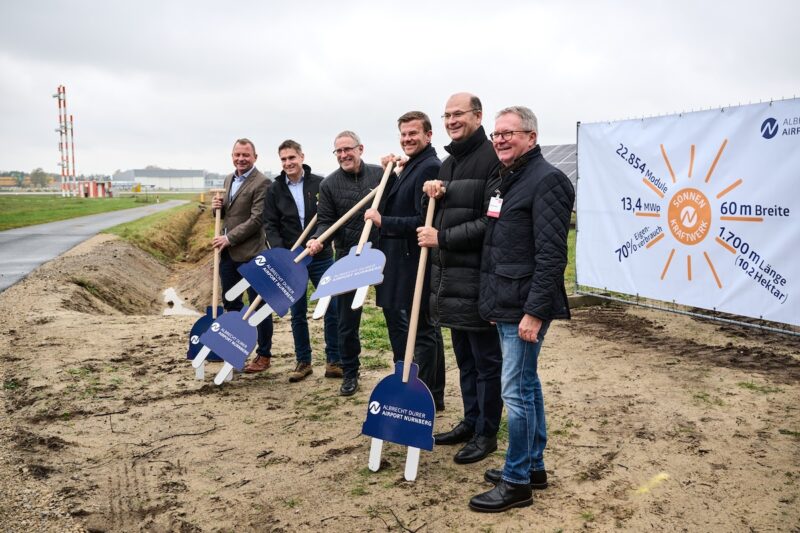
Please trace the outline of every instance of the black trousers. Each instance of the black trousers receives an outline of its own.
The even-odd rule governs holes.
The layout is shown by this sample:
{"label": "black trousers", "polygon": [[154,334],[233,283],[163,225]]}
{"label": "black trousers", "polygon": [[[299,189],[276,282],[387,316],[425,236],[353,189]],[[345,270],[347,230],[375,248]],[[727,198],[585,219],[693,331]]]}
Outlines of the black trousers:
{"label": "black trousers", "polygon": [[[223,306],[226,311],[240,311],[244,308],[243,300],[241,295],[232,301],[224,301],[224,294],[243,278],[236,269],[244,263],[235,261],[231,258],[227,249],[223,249],[220,258],[220,278],[222,287],[223,301]],[[273,323],[271,315],[257,326],[258,336],[258,345],[256,353],[261,356],[271,357],[271,351],[273,331]],[[247,292],[251,303],[257,296],[255,289],[249,288]]]}
{"label": "black trousers", "polygon": [[451,329],[453,347],[460,373],[460,383],[466,424],[474,426],[476,435],[495,436],[499,428],[503,405],[501,395],[502,352],[497,332],[492,330],[480,332]]}
{"label": "black trousers", "polygon": [[[414,361],[419,367],[419,377],[432,393],[436,406],[444,406],[445,365],[443,341],[440,330],[428,322],[426,311],[421,311],[416,334],[414,354]],[[383,311],[386,322],[395,363],[404,359],[408,333],[410,310],[384,308]]]}
{"label": "black trousers", "polygon": [[361,348],[359,332],[362,311],[362,307],[355,310],[350,309],[355,295],[355,290],[334,297],[336,300],[338,320],[338,343],[342,369],[344,378],[358,377]]}

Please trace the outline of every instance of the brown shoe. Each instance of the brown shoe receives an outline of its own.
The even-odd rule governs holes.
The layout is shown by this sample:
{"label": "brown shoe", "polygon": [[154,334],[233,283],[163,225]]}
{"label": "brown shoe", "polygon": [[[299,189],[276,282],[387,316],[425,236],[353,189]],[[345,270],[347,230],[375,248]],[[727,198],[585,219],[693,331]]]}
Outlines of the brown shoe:
{"label": "brown shoe", "polygon": [[339,363],[326,363],[326,370],[324,376],[327,378],[343,378],[343,371]]}
{"label": "brown shoe", "polygon": [[244,373],[256,373],[264,371],[271,367],[271,358],[264,356],[257,356],[252,362],[247,364],[244,369]]}
{"label": "brown shoe", "polygon": [[289,382],[298,382],[304,379],[313,373],[312,365],[308,363],[297,363],[296,367],[289,375]]}

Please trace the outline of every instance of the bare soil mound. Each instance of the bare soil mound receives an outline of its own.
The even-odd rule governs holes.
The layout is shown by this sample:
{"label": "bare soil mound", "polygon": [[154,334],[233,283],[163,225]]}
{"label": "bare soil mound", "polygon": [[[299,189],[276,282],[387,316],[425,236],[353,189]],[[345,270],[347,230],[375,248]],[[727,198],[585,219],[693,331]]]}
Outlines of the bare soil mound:
{"label": "bare soil mound", "polygon": [[[366,468],[369,440],[360,434],[369,393],[388,370],[362,371],[361,391],[350,399],[338,396],[339,380],[325,379],[320,323],[312,323],[315,372],[305,381],[290,385],[286,374],[295,365],[288,319],[275,320],[274,365],[267,373],[237,377],[222,387],[197,381],[185,357],[188,332],[195,318],[160,315],[161,290],[168,286],[198,287],[190,300],[207,306],[209,261],[206,250],[193,263],[171,269],[117,238],[97,237],[0,294],[0,373],[3,414],[0,425],[0,518],[3,531],[558,531],[585,529],[639,531],[797,531],[800,526],[800,392],[797,339],[637,308],[611,306],[577,309],[571,322],[554,324],[547,336],[540,360],[550,438],[545,456],[551,487],[536,494],[534,506],[488,517],[467,510],[468,498],[490,487],[481,480],[485,468],[501,466],[505,435],[501,434],[501,450],[482,463],[460,466],[451,461],[457,448],[445,446],[423,453],[417,482],[403,481],[404,448],[385,444],[383,469],[373,474]],[[437,417],[436,430],[448,429],[462,418],[457,369],[451,353],[447,354],[446,411]],[[390,354],[366,354],[389,362]]]}

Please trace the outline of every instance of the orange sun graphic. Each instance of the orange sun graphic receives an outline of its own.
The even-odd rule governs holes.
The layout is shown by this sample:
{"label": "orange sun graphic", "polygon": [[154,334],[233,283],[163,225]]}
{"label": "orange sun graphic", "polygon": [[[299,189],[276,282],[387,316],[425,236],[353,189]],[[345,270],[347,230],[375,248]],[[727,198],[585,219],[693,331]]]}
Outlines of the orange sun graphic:
{"label": "orange sun graphic", "polygon": [[[715,215],[711,200],[702,189],[710,187],[712,175],[728,143],[726,138],[719,148],[702,184],[697,187],[685,187],[680,189],[669,198],[666,211],[667,225],[674,240],[687,250],[686,261],[687,280],[692,281],[692,248],[703,242],[709,234]],[[718,220],[723,221],[750,222],[764,222],[762,217],[718,215]],[[710,255],[706,250],[702,254],[719,289],[723,286]],[[674,184],[678,181],[663,143],[660,148],[667,168]],[[743,180],[739,178],[715,195],[717,201],[742,184]],[[668,254],[660,278],[664,281],[677,249],[672,247]],[[690,145],[689,164],[686,180],[691,180],[694,167],[695,145]],[[661,199],[665,199],[665,194],[644,177],[643,183]],[[663,209],[658,212],[638,211],[635,216],[660,218]],[[717,236],[715,241],[726,250],[735,255],[735,248]],[[646,245],[647,250],[664,239],[666,232],[662,232]]]}

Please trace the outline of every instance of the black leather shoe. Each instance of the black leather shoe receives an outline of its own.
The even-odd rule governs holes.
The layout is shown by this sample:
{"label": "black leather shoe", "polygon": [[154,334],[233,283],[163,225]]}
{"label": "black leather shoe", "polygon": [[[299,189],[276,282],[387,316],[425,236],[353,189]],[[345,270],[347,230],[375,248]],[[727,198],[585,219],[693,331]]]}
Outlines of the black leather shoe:
{"label": "black leather shoe", "polygon": [[[545,470],[535,471],[531,470],[530,473],[530,486],[532,490],[542,490],[548,488],[547,475]],[[495,485],[502,479],[502,470],[498,469],[490,469],[485,472],[484,480]]]}
{"label": "black leather shoe", "polygon": [[531,487],[526,484],[514,484],[501,480],[496,486],[489,491],[478,495],[471,498],[469,505],[470,509],[479,512],[500,512],[517,507],[523,507],[531,505],[533,501]]}
{"label": "black leather shoe", "polygon": [[358,377],[353,377],[349,378],[345,377],[340,388],[340,396],[352,396],[358,389]]}
{"label": "black leather shoe", "polygon": [[480,461],[486,457],[497,449],[497,441],[495,436],[491,436],[477,435],[458,452],[454,455],[454,461],[459,464],[467,464]]}
{"label": "black leather shoe", "polygon": [[471,439],[474,433],[474,428],[467,425],[465,421],[462,420],[458,425],[448,432],[436,434],[434,436],[435,444],[440,445],[449,445],[467,442]]}

